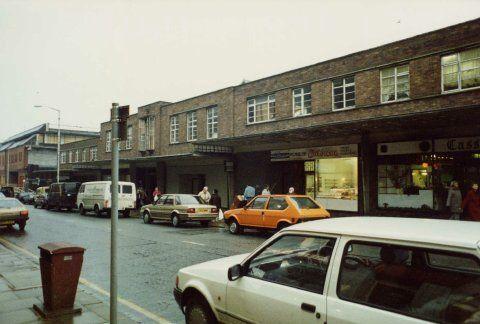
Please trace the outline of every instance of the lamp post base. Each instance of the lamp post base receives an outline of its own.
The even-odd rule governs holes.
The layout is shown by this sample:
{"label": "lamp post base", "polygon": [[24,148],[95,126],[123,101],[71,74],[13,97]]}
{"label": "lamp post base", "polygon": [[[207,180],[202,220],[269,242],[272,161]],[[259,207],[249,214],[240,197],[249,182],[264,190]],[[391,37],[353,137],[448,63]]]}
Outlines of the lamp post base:
{"label": "lamp post base", "polygon": [[68,315],[73,315],[82,313],[83,309],[79,304],[73,304],[75,305],[71,308],[64,308],[50,311],[46,309],[43,303],[33,304],[33,308],[41,317],[46,319],[51,318]]}

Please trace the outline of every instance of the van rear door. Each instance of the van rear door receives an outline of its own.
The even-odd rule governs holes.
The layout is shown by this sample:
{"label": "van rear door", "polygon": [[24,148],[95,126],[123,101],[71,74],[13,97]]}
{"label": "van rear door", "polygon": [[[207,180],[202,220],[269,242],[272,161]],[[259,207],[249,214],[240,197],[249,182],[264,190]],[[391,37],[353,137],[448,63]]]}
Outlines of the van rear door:
{"label": "van rear door", "polygon": [[127,209],[131,209],[135,208],[136,195],[134,183],[126,183],[121,185],[121,189],[119,195],[119,209],[123,210]]}

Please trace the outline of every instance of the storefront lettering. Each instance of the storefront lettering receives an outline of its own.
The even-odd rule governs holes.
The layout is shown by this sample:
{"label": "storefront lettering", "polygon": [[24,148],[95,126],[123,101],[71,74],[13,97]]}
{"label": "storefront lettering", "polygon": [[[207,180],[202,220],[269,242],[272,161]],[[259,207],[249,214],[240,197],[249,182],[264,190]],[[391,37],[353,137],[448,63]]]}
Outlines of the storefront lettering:
{"label": "storefront lettering", "polygon": [[447,147],[449,151],[454,151],[475,150],[479,150],[480,148],[480,139],[467,140],[463,141],[455,139],[452,139],[447,141]]}
{"label": "storefront lettering", "polygon": [[357,147],[356,143],[351,145],[318,147],[314,148],[297,149],[285,150],[271,151],[271,160],[274,161],[305,160],[320,158],[329,158],[346,157],[357,156]]}

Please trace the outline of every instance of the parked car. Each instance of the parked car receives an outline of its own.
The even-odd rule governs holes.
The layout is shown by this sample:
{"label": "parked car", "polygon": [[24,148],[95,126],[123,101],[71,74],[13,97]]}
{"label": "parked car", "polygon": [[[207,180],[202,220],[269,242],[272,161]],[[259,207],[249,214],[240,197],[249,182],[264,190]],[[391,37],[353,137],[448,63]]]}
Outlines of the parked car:
{"label": "parked car", "polygon": [[290,225],[307,221],[316,220],[330,217],[329,212],[308,196],[304,195],[260,195],[251,200],[248,204],[243,207],[226,211],[224,215],[224,219],[228,226],[229,232],[233,234],[242,233],[244,228],[273,229],[281,229]]}
{"label": "parked car", "polygon": [[33,205],[34,205],[35,208],[39,207],[44,208],[46,208],[47,205],[48,195],[50,189],[51,188],[47,186],[45,187],[40,187],[36,189],[36,191]]}
{"label": "parked car", "polygon": [[61,182],[59,183],[52,183],[50,186],[48,198],[47,203],[47,209],[55,208],[58,210],[64,209],[71,210],[76,207],[76,201],[78,190],[81,184],[77,182]]}
{"label": "parked car", "polygon": [[[102,212],[110,213],[111,205],[111,181],[96,181],[94,182],[86,182],[81,185],[77,197],[77,201],[76,203],[79,209],[80,215],[85,215],[87,211],[94,211],[97,216],[101,216]],[[119,182],[118,189],[119,194],[118,197],[118,209],[124,217],[129,217],[130,211],[135,209],[136,197],[136,188],[134,183],[130,182]]]}
{"label": "parked car", "polygon": [[6,198],[6,197],[1,191],[0,193],[0,200],[2,198]]}
{"label": "parked car", "polygon": [[13,198],[15,195],[14,187],[8,186],[3,186],[0,188],[0,192],[4,194],[7,197]]}
{"label": "parked car", "polygon": [[31,190],[26,190],[21,192],[20,192],[17,199],[21,202],[25,204],[33,204],[35,196],[35,193]]}
{"label": "parked car", "polygon": [[322,323],[328,320],[328,324],[351,323],[422,323],[426,321],[442,323],[478,323],[480,318],[480,223],[445,220],[368,217],[346,217],[303,223],[289,227],[276,234],[250,254],[239,255],[207,262],[182,269],[178,273],[174,295],[185,315],[186,323],[246,322],[251,323]]}
{"label": "parked car", "polygon": [[202,226],[208,226],[209,222],[217,218],[218,216],[218,211],[216,206],[202,204],[199,197],[196,195],[184,194],[163,194],[155,203],[142,206],[140,213],[142,216],[144,223],[151,223],[155,220],[160,220],[169,221],[174,227],[178,227],[181,223],[189,221],[195,221],[200,222]]}
{"label": "parked car", "polygon": [[14,198],[2,198],[0,201],[0,226],[4,226],[11,227],[15,224],[18,224],[19,230],[23,231],[26,225],[27,220],[29,219],[28,214],[29,216],[28,210],[21,202]]}

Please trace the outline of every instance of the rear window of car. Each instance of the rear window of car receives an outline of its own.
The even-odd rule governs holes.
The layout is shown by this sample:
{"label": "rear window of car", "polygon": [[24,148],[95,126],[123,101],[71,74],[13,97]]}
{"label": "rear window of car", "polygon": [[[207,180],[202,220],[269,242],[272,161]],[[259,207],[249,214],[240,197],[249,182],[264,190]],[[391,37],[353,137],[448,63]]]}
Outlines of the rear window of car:
{"label": "rear window of car", "polygon": [[0,199],[0,208],[10,208],[21,207],[22,205],[18,200],[14,199]]}
{"label": "rear window of car", "polygon": [[200,200],[198,196],[191,196],[185,195],[187,196],[178,196],[179,200],[180,200],[180,204],[184,205],[195,204],[201,204]]}
{"label": "rear window of car", "polygon": [[299,210],[300,209],[316,209],[321,208],[317,203],[310,198],[306,197],[290,197],[290,198]]}
{"label": "rear window of car", "polygon": [[132,186],[130,185],[123,185],[122,188],[122,193],[127,194],[132,194],[133,190]]}
{"label": "rear window of car", "polygon": [[73,193],[77,192],[79,185],[76,183],[65,183],[64,188],[65,188],[65,192],[69,193]]}

